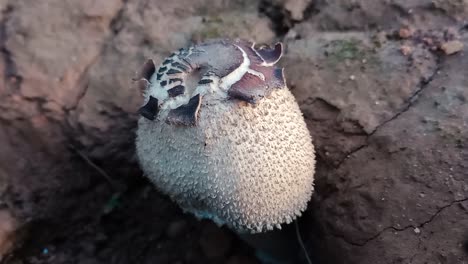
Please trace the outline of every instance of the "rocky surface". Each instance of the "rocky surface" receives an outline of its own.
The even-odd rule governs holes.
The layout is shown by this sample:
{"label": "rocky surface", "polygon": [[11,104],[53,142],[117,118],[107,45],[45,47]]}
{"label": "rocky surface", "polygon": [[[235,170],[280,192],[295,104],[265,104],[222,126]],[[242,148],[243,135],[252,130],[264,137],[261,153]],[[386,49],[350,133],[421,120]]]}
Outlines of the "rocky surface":
{"label": "rocky surface", "polygon": [[8,263],[256,263],[251,250],[230,232],[184,214],[165,197],[161,195],[142,177],[134,158],[133,141],[140,95],[131,82],[134,72],[149,56],[159,62],[172,51],[190,43],[221,36],[251,38],[259,42],[271,43],[279,40],[285,43],[287,53],[281,62],[286,68],[287,82],[300,104],[317,148],[318,160],[316,191],[306,214],[300,223],[307,249],[317,263],[468,263],[468,76],[468,2],[458,0],[430,1],[318,0],[232,1],[184,0],[162,1],[150,0],[66,1],[60,0],[30,1],[0,0],[0,210],[2,222],[0,226],[0,257]]}
{"label": "rocky surface", "polygon": [[16,238],[15,234],[17,226],[17,223],[14,217],[9,210],[4,209],[0,211],[0,262],[6,254],[11,251],[15,243]]}
{"label": "rocky surface", "polygon": [[[467,60],[461,56],[439,58],[436,68],[432,69],[433,73],[419,85],[412,95],[406,97],[408,101],[367,135],[365,143],[348,152],[345,160],[334,166],[333,170],[325,173],[322,184],[330,190],[327,196],[317,195],[314,205],[317,207],[310,211],[314,218],[325,220],[319,226],[325,230],[324,240],[316,241],[322,245],[326,241],[332,241],[327,245],[344,249],[337,263],[344,263],[351,258],[356,263],[379,263],[383,260],[387,263],[462,263],[468,259],[461,247],[465,241],[468,224],[467,209],[467,168],[468,152],[466,148],[467,137],[467,114],[468,109],[466,104],[468,79],[460,73],[467,67]],[[404,78],[399,78],[402,82],[401,87],[393,86],[395,97],[406,82]],[[323,159],[330,159],[325,154]]]}

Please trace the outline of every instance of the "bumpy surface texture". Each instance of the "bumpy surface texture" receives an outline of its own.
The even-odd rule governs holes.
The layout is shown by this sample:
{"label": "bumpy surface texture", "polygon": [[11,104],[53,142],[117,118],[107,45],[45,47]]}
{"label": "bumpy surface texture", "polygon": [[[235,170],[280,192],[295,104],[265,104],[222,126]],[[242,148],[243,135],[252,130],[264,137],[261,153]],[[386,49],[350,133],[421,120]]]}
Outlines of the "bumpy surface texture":
{"label": "bumpy surface texture", "polygon": [[[281,54],[280,46],[267,52],[274,56],[264,56],[273,59],[263,63],[269,66],[260,66],[260,58],[252,47],[248,56],[244,49],[254,45],[238,46],[247,42],[227,42],[223,41],[188,49],[166,59],[160,67],[168,71],[168,60],[174,61],[176,56],[187,59],[187,68],[194,68],[207,62],[209,77],[213,82],[205,83],[203,77],[191,87],[185,80],[187,76],[180,72],[185,94],[180,94],[182,102],[177,105],[172,104],[179,98],[167,96],[167,85],[161,86],[163,76],[151,76],[153,83],[148,86],[146,105],[151,104],[150,98],[157,98],[161,109],[155,121],[144,116],[140,119],[137,134],[137,155],[144,171],[160,190],[167,194],[183,208],[201,218],[210,218],[220,225],[225,224],[239,232],[262,232],[292,221],[304,210],[312,194],[315,158],[311,138],[294,97],[284,85],[282,73],[277,77],[252,70],[261,68],[262,72],[274,72],[273,64],[278,60]],[[241,91],[260,90],[263,95],[254,101],[244,96],[238,98],[229,96],[229,92],[240,82]],[[197,117],[193,122],[174,123],[171,119],[190,120],[186,115]],[[205,58],[197,63],[191,58],[194,54]],[[244,76],[252,73],[256,74],[249,80],[242,82]],[[155,70],[155,75],[164,71]]]}

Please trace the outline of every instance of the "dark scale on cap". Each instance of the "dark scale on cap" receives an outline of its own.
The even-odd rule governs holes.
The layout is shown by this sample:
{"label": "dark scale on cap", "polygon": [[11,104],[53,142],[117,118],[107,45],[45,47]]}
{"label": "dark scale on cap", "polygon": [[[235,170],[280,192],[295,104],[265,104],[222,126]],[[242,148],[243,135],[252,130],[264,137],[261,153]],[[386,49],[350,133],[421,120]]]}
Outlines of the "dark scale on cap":
{"label": "dark scale on cap", "polygon": [[256,49],[257,52],[264,61],[269,64],[273,64],[277,62],[280,58],[282,55],[282,50],[283,48],[281,43],[276,43],[273,49],[268,47],[264,48]]}
{"label": "dark scale on cap", "polygon": [[169,84],[176,82],[179,82],[177,81],[182,82],[184,81],[180,78],[171,78],[173,79],[169,79]]}
{"label": "dark scale on cap", "polygon": [[150,120],[154,120],[159,110],[158,107],[158,99],[154,98],[155,97],[150,96],[148,101],[147,104],[139,109],[138,112],[140,114],[144,117]]}
{"label": "dark scale on cap", "polygon": [[190,52],[186,49],[183,48],[179,49],[179,54],[182,56],[187,56],[189,53]]}
{"label": "dark scale on cap", "polygon": [[186,66],[178,62],[175,62],[171,65],[174,67],[176,67],[184,71],[187,71],[189,68]]}
{"label": "dark scale on cap", "polygon": [[171,69],[166,73],[169,75],[183,73],[181,71],[173,69]]}
{"label": "dark scale on cap", "polygon": [[169,97],[175,97],[184,93],[185,89],[186,88],[182,85],[178,85],[174,87],[168,90],[167,90]]}
{"label": "dark scale on cap", "polygon": [[167,81],[166,80],[161,82],[160,81],[160,85],[163,87],[167,85]]}
{"label": "dark scale on cap", "polygon": [[158,73],[161,73],[166,71],[167,69],[167,67],[163,66],[165,67],[160,67],[158,71]]}
{"label": "dark scale on cap", "polygon": [[236,47],[230,55],[231,59],[222,67],[214,69],[212,69],[213,73],[220,78],[223,78],[228,75],[241,66],[244,61],[243,54],[240,49]]}
{"label": "dark scale on cap", "polygon": [[259,77],[249,73],[245,73],[240,80],[232,85],[228,91],[228,95],[233,98],[234,98],[254,104],[259,99],[263,97],[266,93],[268,87],[264,81],[259,78]]}
{"label": "dark scale on cap", "polygon": [[157,80],[160,80],[163,75],[164,74],[157,74]]}
{"label": "dark scale on cap", "polygon": [[260,64],[264,62],[262,58],[256,53],[253,47],[254,45],[255,44],[249,41],[240,41],[239,44],[243,50],[247,55],[252,65]]}
{"label": "dark scale on cap", "polygon": [[209,79],[203,79],[199,81],[198,84],[208,84],[213,82],[213,80]]}
{"label": "dark scale on cap", "polygon": [[252,69],[259,72],[263,74],[265,78],[264,82],[268,88],[268,89],[279,88],[283,88],[285,87],[285,83],[283,69],[281,68],[260,66],[256,65],[251,65]]}
{"label": "dark scale on cap", "polygon": [[200,108],[201,102],[201,97],[198,93],[197,95],[190,99],[188,103],[170,111],[167,118],[166,122],[173,125],[179,125],[192,126],[196,125],[197,117]]}
{"label": "dark scale on cap", "polygon": [[161,64],[166,65],[171,63],[174,61],[171,59],[167,59]]}
{"label": "dark scale on cap", "polygon": [[248,55],[251,62],[251,65],[259,65],[264,62],[262,58],[256,53],[254,49],[249,47],[244,50]]}
{"label": "dark scale on cap", "polygon": [[192,68],[192,66],[190,62],[185,58],[180,59],[187,64],[186,65],[190,68]]}

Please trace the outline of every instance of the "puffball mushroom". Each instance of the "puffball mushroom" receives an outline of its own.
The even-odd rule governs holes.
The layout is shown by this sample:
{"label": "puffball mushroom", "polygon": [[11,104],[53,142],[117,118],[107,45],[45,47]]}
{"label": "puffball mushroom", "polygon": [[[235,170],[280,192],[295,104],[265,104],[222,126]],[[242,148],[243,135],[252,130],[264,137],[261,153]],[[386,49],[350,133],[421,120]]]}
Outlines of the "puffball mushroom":
{"label": "puffball mushroom", "polygon": [[138,123],[136,144],[137,156],[144,172],[160,191],[166,194],[184,210],[200,218],[208,218],[220,225],[225,225],[239,233],[256,233],[279,228],[282,224],[291,222],[304,211],[313,191],[315,156],[311,138],[298,105],[285,83],[283,69],[275,67],[283,52],[282,44],[257,47],[253,42],[237,39],[233,40],[219,39],[181,49],[170,56],[157,68],[152,60],[148,61],[139,73],[137,80],[144,93],[144,103],[139,112],[142,116]]}

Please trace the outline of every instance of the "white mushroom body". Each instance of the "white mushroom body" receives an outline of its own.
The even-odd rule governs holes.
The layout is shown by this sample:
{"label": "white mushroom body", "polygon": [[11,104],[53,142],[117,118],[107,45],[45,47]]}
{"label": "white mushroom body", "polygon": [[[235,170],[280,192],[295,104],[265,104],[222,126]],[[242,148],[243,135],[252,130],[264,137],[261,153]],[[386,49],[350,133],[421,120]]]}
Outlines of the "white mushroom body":
{"label": "white mushroom body", "polygon": [[[145,108],[138,124],[136,146],[138,159],[147,177],[164,193],[168,195],[183,209],[200,218],[208,218],[221,225],[225,224],[237,232],[262,232],[292,221],[304,211],[313,191],[313,180],[315,160],[313,144],[301,112],[293,96],[285,86],[281,70],[272,67],[282,53],[279,45],[279,54],[274,62],[265,58],[257,64],[241,50],[242,60],[236,68],[229,62],[221,63],[224,58],[236,57],[221,55],[220,61],[202,64],[187,57],[184,61],[202,74],[186,73],[181,77],[185,92],[181,98],[170,98],[160,84],[164,76],[156,80],[153,73],[146,77],[151,81],[147,86]],[[237,40],[232,42],[220,41],[190,48],[196,50],[209,58],[215,45],[223,45],[227,52],[231,49],[254,49],[252,45]],[[236,84],[243,84],[237,91],[232,91]],[[212,81],[206,83],[202,81],[207,75]],[[245,74],[253,75],[245,81]],[[190,78],[199,78],[192,84]],[[148,115],[148,107],[154,112]],[[265,85],[259,88],[258,81]],[[275,49],[265,50],[274,53]],[[217,69],[209,68],[216,64]],[[225,76],[219,76],[224,70]],[[250,93],[250,88],[257,91]]]}

